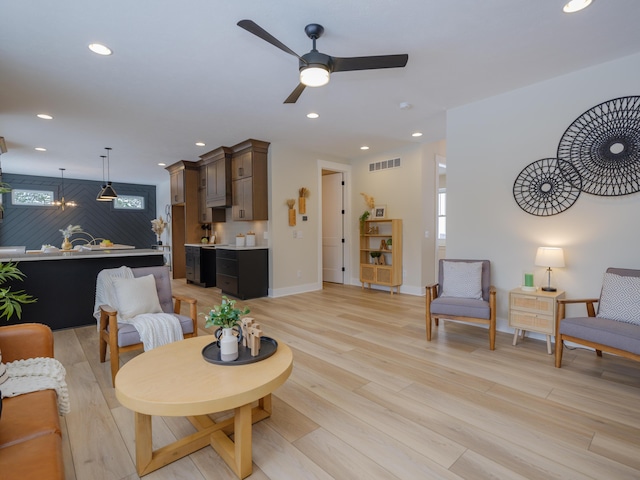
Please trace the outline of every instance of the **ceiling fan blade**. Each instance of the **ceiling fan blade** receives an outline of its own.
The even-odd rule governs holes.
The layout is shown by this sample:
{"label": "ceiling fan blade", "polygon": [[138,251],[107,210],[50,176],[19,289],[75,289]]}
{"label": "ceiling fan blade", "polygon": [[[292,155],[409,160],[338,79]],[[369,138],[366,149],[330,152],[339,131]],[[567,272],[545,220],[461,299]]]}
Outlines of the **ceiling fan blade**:
{"label": "ceiling fan blade", "polygon": [[344,58],[338,57],[332,57],[333,63],[333,72],[361,70],[391,68],[395,68],[404,67],[408,60],[408,54],[399,54],[397,55],[383,55],[379,56],[351,57]]}
{"label": "ceiling fan blade", "polygon": [[284,102],[285,104],[292,103],[296,103],[301,94],[304,90],[306,86],[304,84],[300,83],[293,91],[289,96]]}
{"label": "ceiling fan blade", "polygon": [[271,44],[284,51],[296,57],[300,60],[306,63],[300,56],[277,39],[270,34],[265,30],[254,22],[250,20],[242,20],[237,23],[237,25]]}

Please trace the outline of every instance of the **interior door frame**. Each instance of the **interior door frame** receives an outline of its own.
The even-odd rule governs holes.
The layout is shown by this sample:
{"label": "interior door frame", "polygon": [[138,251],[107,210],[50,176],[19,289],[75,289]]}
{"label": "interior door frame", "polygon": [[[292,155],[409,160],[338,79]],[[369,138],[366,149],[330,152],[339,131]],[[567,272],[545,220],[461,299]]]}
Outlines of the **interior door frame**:
{"label": "interior door frame", "polygon": [[344,281],[343,285],[352,285],[351,268],[351,256],[352,230],[349,219],[351,215],[351,165],[323,160],[317,160],[317,173],[318,181],[317,190],[320,196],[319,203],[319,222],[317,245],[318,243],[317,260],[318,284],[323,285],[322,246],[322,208],[323,204],[322,193],[322,171],[327,170],[343,174],[344,187],[343,194],[344,207],[345,213],[342,217],[343,225],[344,245],[343,243]]}

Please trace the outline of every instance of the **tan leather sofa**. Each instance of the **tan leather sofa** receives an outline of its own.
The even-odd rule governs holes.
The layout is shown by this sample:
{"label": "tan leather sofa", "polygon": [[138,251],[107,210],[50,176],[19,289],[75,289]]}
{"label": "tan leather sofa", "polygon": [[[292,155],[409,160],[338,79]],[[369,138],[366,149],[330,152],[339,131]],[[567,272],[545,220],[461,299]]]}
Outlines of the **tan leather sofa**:
{"label": "tan leather sofa", "polygon": [[[3,399],[0,421],[0,476],[1,480],[58,479],[65,479],[62,449],[62,438],[55,390],[45,390]],[[40,357],[53,357],[53,335],[49,327],[41,324],[23,324],[0,327],[0,347],[3,363],[22,359]]]}

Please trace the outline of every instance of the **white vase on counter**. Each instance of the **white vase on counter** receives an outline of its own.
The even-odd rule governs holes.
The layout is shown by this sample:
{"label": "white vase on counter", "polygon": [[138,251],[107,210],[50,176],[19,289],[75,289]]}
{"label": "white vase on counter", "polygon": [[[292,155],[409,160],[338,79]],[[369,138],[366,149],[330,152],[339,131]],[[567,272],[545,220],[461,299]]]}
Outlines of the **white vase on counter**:
{"label": "white vase on counter", "polygon": [[246,238],[246,246],[249,247],[254,247],[256,244],[256,238],[255,234],[247,234],[245,238]]}

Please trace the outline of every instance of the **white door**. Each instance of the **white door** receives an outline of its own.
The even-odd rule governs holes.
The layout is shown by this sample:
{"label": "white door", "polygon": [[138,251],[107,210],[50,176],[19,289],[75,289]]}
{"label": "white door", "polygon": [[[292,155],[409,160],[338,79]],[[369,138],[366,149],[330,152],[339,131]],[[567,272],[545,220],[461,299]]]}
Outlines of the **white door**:
{"label": "white door", "polygon": [[322,175],[322,247],[323,281],[344,284],[344,263],[343,220],[344,216],[343,189],[343,173],[337,172]]}

